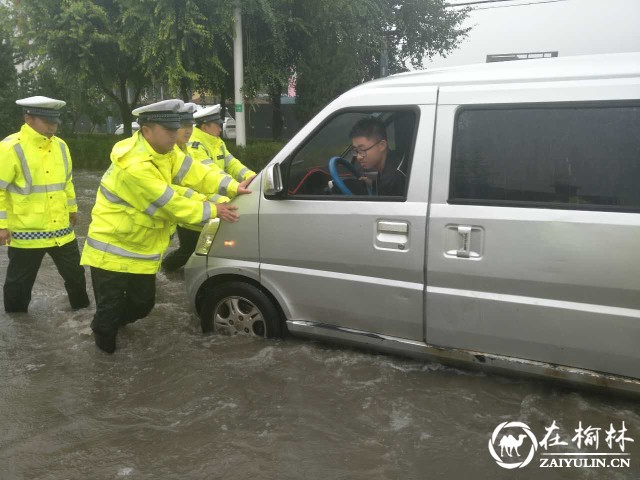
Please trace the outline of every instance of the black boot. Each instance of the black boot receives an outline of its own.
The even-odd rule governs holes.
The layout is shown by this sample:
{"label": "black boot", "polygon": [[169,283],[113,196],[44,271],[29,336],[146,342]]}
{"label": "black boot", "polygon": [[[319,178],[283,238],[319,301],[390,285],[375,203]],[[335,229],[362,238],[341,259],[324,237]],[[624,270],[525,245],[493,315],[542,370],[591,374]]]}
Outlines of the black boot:
{"label": "black boot", "polygon": [[94,331],[95,344],[102,350],[107,353],[113,354],[116,349],[116,334],[114,333],[109,335],[105,335]]}

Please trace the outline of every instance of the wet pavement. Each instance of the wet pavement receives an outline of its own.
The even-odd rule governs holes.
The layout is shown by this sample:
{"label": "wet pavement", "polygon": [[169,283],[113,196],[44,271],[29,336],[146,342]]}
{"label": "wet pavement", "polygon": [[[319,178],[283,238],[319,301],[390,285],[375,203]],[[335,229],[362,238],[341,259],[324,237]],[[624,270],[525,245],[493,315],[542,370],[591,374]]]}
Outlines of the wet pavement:
{"label": "wet pavement", "polygon": [[[640,401],[566,388],[544,382],[503,377],[293,338],[275,341],[201,334],[197,318],[187,310],[182,274],[158,275],[157,306],[149,317],[123,329],[118,338],[118,349],[112,357],[96,350],[89,327],[94,307],[73,313],[68,304],[62,281],[48,256],[40,269],[29,314],[0,314],[0,480],[27,479],[363,479],[640,479]],[[540,442],[554,420],[558,428],[549,439],[547,450],[539,446],[531,463],[518,469],[504,469],[491,456],[488,444],[497,425],[510,421],[524,422]],[[573,438],[579,425],[600,427],[598,452],[625,454],[629,467],[586,467],[540,468],[543,452],[595,452],[594,446],[578,448]],[[83,244],[100,174],[92,172],[76,172],[75,181],[81,212],[77,235]],[[604,437],[611,424],[618,432],[625,425],[624,453],[614,439],[610,449]],[[520,437],[520,459],[524,459],[533,441]],[[0,279],[4,282],[7,260],[5,251],[0,252]],[[569,446],[551,446],[555,434]],[[502,430],[518,439],[518,428]],[[501,453],[497,440],[493,451]]]}

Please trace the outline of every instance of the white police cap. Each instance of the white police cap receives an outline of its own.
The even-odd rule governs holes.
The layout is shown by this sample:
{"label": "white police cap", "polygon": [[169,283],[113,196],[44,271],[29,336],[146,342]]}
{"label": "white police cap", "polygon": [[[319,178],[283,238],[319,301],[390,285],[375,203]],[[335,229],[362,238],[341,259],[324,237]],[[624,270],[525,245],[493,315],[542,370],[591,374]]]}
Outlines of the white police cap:
{"label": "white police cap", "polygon": [[178,129],[181,127],[179,110],[184,106],[184,101],[177,99],[171,99],[158,102],[138,108],[132,111],[132,114],[138,118],[138,123],[142,125],[150,123],[156,123],[170,129]]}
{"label": "white police cap", "polygon": [[211,122],[215,122],[221,124],[224,122],[221,115],[221,107],[219,104],[213,106],[207,107],[198,111],[194,113],[194,119],[198,125],[205,123]]}
{"label": "white police cap", "polygon": [[60,118],[60,109],[66,105],[65,101],[55,99],[43,96],[33,96],[27,98],[16,100],[16,104],[23,107],[23,113],[40,117],[60,123],[59,116]]}
{"label": "white police cap", "polygon": [[197,109],[197,104],[190,102],[183,105],[183,106],[179,111],[181,123],[186,123],[190,122],[193,123],[194,119],[194,113]]}

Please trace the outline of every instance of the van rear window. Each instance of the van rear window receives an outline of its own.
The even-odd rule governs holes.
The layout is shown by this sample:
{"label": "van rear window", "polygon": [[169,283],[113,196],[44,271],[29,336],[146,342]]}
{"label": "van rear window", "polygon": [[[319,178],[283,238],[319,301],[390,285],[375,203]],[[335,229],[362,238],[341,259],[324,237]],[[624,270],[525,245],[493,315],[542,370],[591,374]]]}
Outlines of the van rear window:
{"label": "van rear window", "polygon": [[631,211],[640,211],[640,105],[581,105],[576,106],[546,107],[473,108],[460,111],[456,118],[452,162],[449,202],[533,207]]}

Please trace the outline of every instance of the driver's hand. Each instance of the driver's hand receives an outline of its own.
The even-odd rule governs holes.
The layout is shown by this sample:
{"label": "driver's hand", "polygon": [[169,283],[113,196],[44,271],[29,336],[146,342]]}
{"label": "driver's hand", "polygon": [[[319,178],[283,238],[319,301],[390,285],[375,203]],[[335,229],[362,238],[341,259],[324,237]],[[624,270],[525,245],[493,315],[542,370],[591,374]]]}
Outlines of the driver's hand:
{"label": "driver's hand", "polygon": [[373,180],[371,178],[363,176],[358,179],[359,180],[365,182],[370,188],[373,184]]}

